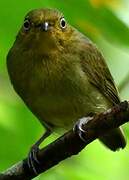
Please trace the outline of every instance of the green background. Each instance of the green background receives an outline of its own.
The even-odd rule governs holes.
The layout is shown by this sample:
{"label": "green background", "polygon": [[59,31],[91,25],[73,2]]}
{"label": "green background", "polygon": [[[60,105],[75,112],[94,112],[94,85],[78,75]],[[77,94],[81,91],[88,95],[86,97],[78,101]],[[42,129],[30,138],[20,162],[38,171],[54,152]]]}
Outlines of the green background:
{"label": "green background", "polygon": [[[5,0],[0,2],[0,171],[3,171],[18,161],[26,157],[31,146],[41,135],[44,129],[30,111],[26,107],[14,91],[8,78],[6,67],[6,56],[15,39],[16,34],[22,23],[25,15],[31,9],[42,7],[54,7],[60,9],[64,14],[68,22],[84,33],[94,41],[103,53],[120,92],[121,99],[128,99],[129,95],[129,27],[129,0],[51,0],[23,0],[19,1],[15,0]],[[114,153],[102,146],[101,143],[96,140],[85,148],[78,156],[67,159],[35,179],[56,180],[69,180],[73,179],[78,180],[115,180],[113,179],[122,180],[120,179],[129,180],[129,144],[124,150]],[[128,142],[129,132],[129,126],[127,124],[123,126]],[[47,139],[43,145],[48,143],[55,139],[58,135],[54,135]]]}

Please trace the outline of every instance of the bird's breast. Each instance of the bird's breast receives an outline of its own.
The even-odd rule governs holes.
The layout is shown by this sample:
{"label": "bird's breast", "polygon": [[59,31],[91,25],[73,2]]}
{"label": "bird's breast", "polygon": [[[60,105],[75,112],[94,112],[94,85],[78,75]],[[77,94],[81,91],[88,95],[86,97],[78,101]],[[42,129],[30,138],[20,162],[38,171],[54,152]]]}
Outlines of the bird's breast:
{"label": "bird's breast", "polygon": [[62,68],[59,69],[58,67],[52,70],[48,65],[45,70],[44,72],[44,67],[41,66],[33,72],[33,76],[27,76],[32,78],[26,78],[26,82],[21,89],[24,89],[24,93],[21,95],[23,99],[27,105],[32,111],[35,115],[39,117],[40,120],[57,127],[68,129],[73,126],[73,125],[78,118],[85,115],[86,112],[85,105],[89,103],[89,98],[86,96],[87,86],[86,76],[84,81],[83,72],[81,75],[81,72],[76,74],[76,73],[71,70],[66,68],[65,70]]}
{"label": "bird's breast", "polygon": [[89,83],[85,73],[83,72],[79,63],[77,62],[71,63],[66,63],[66,65],[60,63],[56,63],[45,61],[38,63],[35,62],[34,64],[28,61],[22,61],[21,59],[21,63],[19,60],[19,64],[14,62],[9,69],[9,73],[13,84],[15,89],[29,108],[38,118],[41,122],[46,121],[44,122],[53,125],[51,126],[67,129],[71,128],[78,119],[82,117],[87,116],[91,113],[95,113],[103,111],[108,108],[108,103],[106,99],[93,85]]}

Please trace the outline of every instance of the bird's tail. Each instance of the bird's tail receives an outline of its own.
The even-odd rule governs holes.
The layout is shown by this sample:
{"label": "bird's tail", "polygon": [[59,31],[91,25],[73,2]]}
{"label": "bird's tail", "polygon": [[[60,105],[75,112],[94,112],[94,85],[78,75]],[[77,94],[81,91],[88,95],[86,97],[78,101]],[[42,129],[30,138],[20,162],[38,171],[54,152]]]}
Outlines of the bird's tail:
{"label": "bird's tail", "polygon": [[113,151],[119,150],[121,147],[122,149],[126,146],[126,142],[124,134],[122,128],[116,128],[118,129],[114,129],[108,133],[98,139],[103,143],[110,149]]}

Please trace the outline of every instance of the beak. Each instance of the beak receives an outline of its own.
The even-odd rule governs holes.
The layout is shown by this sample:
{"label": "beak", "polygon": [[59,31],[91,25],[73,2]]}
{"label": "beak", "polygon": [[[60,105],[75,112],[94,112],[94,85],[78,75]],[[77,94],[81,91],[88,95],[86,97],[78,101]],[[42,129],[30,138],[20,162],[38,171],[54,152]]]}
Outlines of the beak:
{"label": "beak", "polygon": [[42,25],[42,30],[44,31],[48,31],[49,25],[49,23],[48,22],[44,22]]}

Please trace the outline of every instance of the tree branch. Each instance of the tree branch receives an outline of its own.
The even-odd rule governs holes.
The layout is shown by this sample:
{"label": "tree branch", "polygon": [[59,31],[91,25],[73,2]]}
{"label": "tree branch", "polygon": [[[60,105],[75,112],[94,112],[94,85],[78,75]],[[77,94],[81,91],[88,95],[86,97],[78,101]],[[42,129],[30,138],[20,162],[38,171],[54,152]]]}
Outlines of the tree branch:
{"label": "tree branch", "polygon": [[[99,137],[103,135],[113,129],[118,127],[123,124],[129,121],[129,102],[125,101],[115,106],[111,109],[105,112],[95,116],[92,120],[88,121],[84,126],[83,129],[87,132],[84,134],[85,142],[81,140],[77,133],[76,133],[72,130],[69,131],[65,134],[56,140],[39,151],[38,156],[39,162],[40,160],[40,165],[37,165],[38,173],[39,174],[45,171],[54,166],[63,160],[73,155],[75,155],[79,153],[84,147]],[[26,158],[1,174],[0,175],[0,180],[11,180],[9,179],[18,180],[25,180],[33,178],[37,176],[32,173],[34,172],[30,170],[27,164],[27,158]]]}

